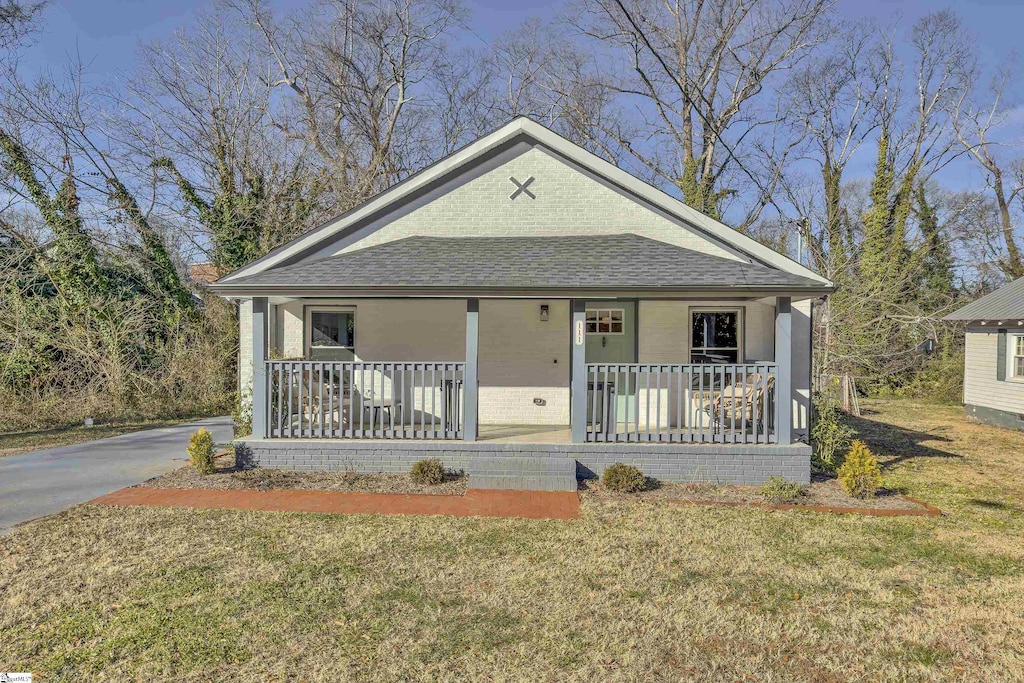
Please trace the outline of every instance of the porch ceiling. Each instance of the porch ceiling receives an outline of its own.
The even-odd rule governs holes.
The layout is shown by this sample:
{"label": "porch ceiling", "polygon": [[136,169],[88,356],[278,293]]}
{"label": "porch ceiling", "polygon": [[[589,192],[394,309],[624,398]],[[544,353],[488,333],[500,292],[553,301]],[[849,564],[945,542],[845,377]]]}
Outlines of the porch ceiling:
{"label": "porch ceiling", "polygon": [[734,292],[771,291],[827,293],[830,289],[811,279],[768,267],[705,254],[632,234],[550,237],[446,238],[415,236],[311,262],[281,267],[212,286],[212,290],[225,294],[267,291],[284,294],[290,290],[307,292],[314,290],[466,290],[650,290]]}

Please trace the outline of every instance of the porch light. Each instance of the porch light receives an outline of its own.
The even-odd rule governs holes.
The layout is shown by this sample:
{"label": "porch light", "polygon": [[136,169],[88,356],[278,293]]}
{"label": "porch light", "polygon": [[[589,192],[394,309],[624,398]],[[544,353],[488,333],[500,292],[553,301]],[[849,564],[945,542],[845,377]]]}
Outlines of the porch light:
{"label": "porch light", "polygon": [[540,321],[545,322],[549,321],[549,315],[550,311],[548,306],[550,305],[544,304],[540,306]]}

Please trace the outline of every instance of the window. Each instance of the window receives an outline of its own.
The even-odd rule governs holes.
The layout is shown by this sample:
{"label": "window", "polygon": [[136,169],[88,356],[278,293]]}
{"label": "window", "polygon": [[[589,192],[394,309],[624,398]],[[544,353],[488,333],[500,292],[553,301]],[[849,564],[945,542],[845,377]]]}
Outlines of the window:
{"label": "window", "polygon": [[342,360],[350,357],[354,347],[354,311],[349,309],[322,309],[307,309],[307,332],[308,358],[312,360]]}
{"label": "window", "polygon": [[586,331],[590,334],[599,334],[603,335],[618,334],[624,334],[624,309],[588,309],[586,312]]}
{"label": "window", "polygon": [[740,362],[740,310],[691,310],[692,323],[690,363],[705,363],[732,364]]}
{"label": "window", "polygon": [[1009,376],[1014,379],[1020,379],[1024,380],[1024,335],[1011,335],[1008,341],[1010,342],[1009,367]]}

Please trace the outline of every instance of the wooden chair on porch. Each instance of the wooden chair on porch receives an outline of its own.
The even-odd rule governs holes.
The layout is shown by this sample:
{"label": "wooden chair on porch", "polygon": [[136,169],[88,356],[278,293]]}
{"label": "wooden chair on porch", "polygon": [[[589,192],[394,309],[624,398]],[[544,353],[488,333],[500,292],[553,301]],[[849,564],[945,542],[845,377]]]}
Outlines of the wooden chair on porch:
{"label": "wooden chair on porch", "polygon": [[766,429],[765,396],[771,389],[774,383],[774,375],[766,377],[759,373],[749,375],[745,379],[704,396],[693,396],[694,407],[708,416],[710,423],[716,432],[722,432],[727,424],[733,429],[740,428],[746,422],[755,433],[763,433]]}

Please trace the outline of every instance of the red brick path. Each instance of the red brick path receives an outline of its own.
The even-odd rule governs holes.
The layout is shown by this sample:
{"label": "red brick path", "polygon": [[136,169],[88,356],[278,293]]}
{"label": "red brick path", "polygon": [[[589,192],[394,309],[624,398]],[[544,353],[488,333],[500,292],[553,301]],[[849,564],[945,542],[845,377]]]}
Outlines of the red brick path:
{"label": "red brick path", "polygon": [[395,514],[543,518],[566,519],[579,517],[579,498],[576,492],[521,491],[470,489],[464,496],[395,494],[293,490],[247,490],[165,489],[134,487],[120,490],[93,500],[92,503],[122,506],[152,506],[235,509],[342,514]]}

